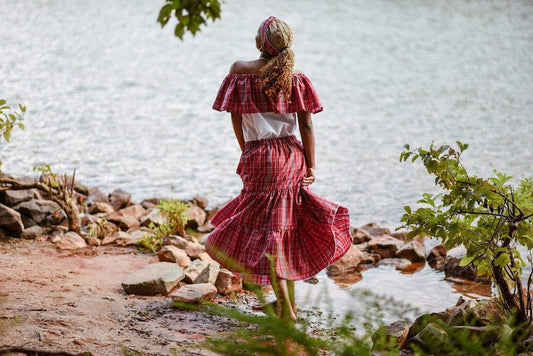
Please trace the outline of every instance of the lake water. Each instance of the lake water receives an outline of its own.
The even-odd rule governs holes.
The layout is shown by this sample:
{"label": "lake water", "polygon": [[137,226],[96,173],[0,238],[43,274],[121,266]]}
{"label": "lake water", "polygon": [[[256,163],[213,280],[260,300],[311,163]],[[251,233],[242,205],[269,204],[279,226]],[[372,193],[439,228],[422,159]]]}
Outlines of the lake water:
{"label": "lake water", "polygon": [[[519,178],[532,176],[533,158],[533,2],[489,0],[415,0],[337,1],[297,0],[276,2],[233,0],[223,4],[222,19],[205,27],[195,38],[188,36],[183,42],[172,36],[172,27],[161,29],[155,20],[163,1],[133,0],[70,1],[56,0],[0,0],[0,97],[28,106],[25,131],[14,132],[11,143],[0,142],[0,157],[5,171],[15,175],[33,175],[32,166],[46,161],[56,172],[76,172],[77,179],[89,186],[97,186],[107,193],[118,187],[132,193],[135,200],[165,196],[190,199],[196,193],[207,197],[213,207],[239,193],[242,184],[235,172],[239,152],[227,114],[211,110],[212,101],[233,60],[257,58],[254,37],[259,23],[270,14],[286,20],[294,28],[296,67],[310,76],[326,109],[315,116],[317,177],[313,190],[348,207],[354,227],[373,221],[392,228],[398,226],[404,205],[411,204],[424,192],[434,190],[432,180],[420,167],[397,162],[405,142],[415,146],[463,141],[471,144],[464,156],[466,167],[478,175],[489,175],[494,168]],[[364,272],[362,281],[354,286],[378,287],[431,311],[454,303],[458,296],[454,286],[442,281],[444,275],[428,270],[405,276],[385,267]],[[346,288],[334,285],[335,294],[350,301]]]}

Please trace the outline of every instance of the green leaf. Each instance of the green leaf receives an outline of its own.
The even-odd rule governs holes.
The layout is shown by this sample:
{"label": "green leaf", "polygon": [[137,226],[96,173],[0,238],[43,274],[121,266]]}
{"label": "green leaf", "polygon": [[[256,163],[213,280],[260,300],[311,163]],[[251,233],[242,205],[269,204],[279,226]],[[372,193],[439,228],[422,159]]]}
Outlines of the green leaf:
{"label": "green leaf", "polygon": [[474,260],[475,256],[469,255],[465,255],[460,261],[459,266],[463,267],[468,265]]}

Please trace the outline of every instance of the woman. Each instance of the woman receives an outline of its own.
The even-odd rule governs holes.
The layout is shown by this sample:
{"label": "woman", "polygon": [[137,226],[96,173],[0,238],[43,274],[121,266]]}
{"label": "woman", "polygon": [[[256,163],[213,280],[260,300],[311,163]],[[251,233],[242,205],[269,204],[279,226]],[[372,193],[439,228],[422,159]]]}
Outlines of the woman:
{"label": "woman", "polygon": [[[268,284],[273,272],[280,288],[274,288],[278,301],[288,313],[288,317],[295,321],[297,308],[294,299],[294,281],[309,278],[342,257],[350,247],[352,241],[349,231],[349,217],[347,209],[312,193],[308,187],[315,181],[314,137],[311,114],[322,111],[322,107],[310,80],[303,73],[293,73],[294,54],[291,48],[292,40],[292,30],[285,22],[271,16],[262,23],[255,38],[260,55],[256,60],[235,62],[220,88],[213,106],[215,110],[230,112],[234,131],[242,152],[237,171],[243,182],[243,188],[240,194],[220,210],[211,220],[216,227],[206,240],[207,252],[225,267],[234,271],[239,271],[244,281],[259,284]],[[298,126],[302,143],[294,136]]]}

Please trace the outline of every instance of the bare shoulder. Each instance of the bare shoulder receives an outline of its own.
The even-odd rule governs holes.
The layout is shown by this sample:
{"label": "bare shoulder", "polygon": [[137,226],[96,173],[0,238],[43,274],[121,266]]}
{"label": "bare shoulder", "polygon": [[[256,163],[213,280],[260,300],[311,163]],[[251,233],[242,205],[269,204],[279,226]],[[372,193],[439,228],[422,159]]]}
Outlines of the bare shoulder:
{"label": "bare shoulder", "polygon": [[262,60],[252,60],[250,61],[238,61],[234,62],[230,68],[230,74],[246,74],[259,73],[259,69],[265,64]]}

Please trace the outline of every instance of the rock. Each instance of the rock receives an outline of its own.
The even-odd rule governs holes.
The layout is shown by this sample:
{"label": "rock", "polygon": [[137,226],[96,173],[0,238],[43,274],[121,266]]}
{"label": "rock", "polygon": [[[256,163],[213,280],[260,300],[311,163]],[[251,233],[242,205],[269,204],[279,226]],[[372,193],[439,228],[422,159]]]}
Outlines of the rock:
{"label": "rock", "polygon": [[403,244],[403,242],[392,237],[387,235],[383,235],[378,237],[374,237],[373,239],[368,242],[368,248],[369,252],[375,253],[379,254],[382,258],[390,258],[394,257],[396,252],[400,249]]}
{"label": "rock", "polygon": [[71,231],[70,231],[66,233],[56,242],[55,243],[56,247],[62,250],[66,250],[83,248],[87,247],[87,244],[83,238],[75,232]]}
{"label": "rock", "polygon": [[202,283],[200,284],[184,285],[175,291],[170,295],[175,303],[176,302],[194,303],[203,300],[210,300],[215,296],[217,292],[217,288],[213,285],[209,283]]}
{"label": "rock", "polygon": [[106,214],[113,213],[114,211],[113,205],[112,207],[111,204],[104,202],[95,202],[90,205],[88,212],[91,214],[106,213]]}
{"label": "rock", "polygon": [[208,221],[203,225],[198,227],[197,230],[198,232],[203,233],[207,233],[212,232],[215,228],[215,226],[210,223],[212,222]]}
{"label": "rock", "polygon": [[27,201],[34,199],[41,199],[39,192],[35,189],[27,189],[23,190],[8,190],[0,192],[0,202],[7,206],[12,207],[22,202]]}
{"label": "rock", "polygon": [[203,272],[208,266],[209,265],[199,259],[195,259],[192,263],[184,272],[185,276],[184,277],[184,281],[187,283],[195,284],[200,276]]}
{"label": "rock", "polygon": [[145,235],[149,234],[151,233],[140,230],[138,230],[131,233],[123,232],[125,231],[120,231],[117,233],[117,237],[115,241],[116,245],[126,246],[133,245],[137,243],[145,237]]}
{"label": "rock", "polygon": [[350,229],[350,233],[353,239],[353,244],[360,244],[368,241],[371,240],[372,236],[367,231],[362,228],[358,228],[352,227]]}
{"label": "rock", "polygon": [[218,293],[222,295],[228,295],[232,293],[237,293],[242,291],[242,280],[229,270],[223,268],[219,271],[215,285]]}
{"label": "rock", "polygon": [[345,275],[356,271],[362,260],[362,252],[355,245],[351,245],[349,249],[345,255],[340,259],[332,265],[328,266],[326,271],[329,276],[336,276]]}
{"label": "rock", "polygon": [[93,223],[97,223],[100,222],[101,218],[102,217],[96,216],[98,215],[84,214],[81,218],[81,222],[82,226],[87,226]]}
{"label": "rock", "polygon": [[207,215],[205,211],[199,207],[194,205],[190,205],[188,209],[185,212],[186,216],[188,217],[186,225],[188,227],[195,229],[205,224],[207,220]]}
{"label": "rock", "polygon": [[406,259],[400,258],[387,258],[379,261],[378,265],[381,266],[392,266],[396,268],[398,270],[402,270],[402,271],[410,268],[412,264],[412,262]]}
{"label": "rock", "polygon": [[204,252],[199,254],[198,259],[206,263],[212,263],[214,262],[218,263],[206,252]]}
{"label": "rock", "polygon": [[172,245],[184,250],[186,249],[189,242],[184,238],[180,236],[176,235],[168,235],[170,236],[165,236],[162,240],[162,245],[164,246],[168,245]]}
{"label": "rock", "polygon": [[30,218],[25,216],[26,215],[21,215],[21,219],[25,229],[34,226],[38,226],[38,225],[34,220]]}
{"label": "rock", "polygon": [[0,240],[5,240],[9,238],[10,237],[8,232],[5,230],[1,228],[0,229]]}
{"label": "rock", "polygon": [[66,214],[57,203],[47,200],[32,200],[20,203],[13,208],[19,212],[19,213],[28,217],[35,221],[39,226],[49,226],[58,225],[66,219]]}
{"label": "rock", "polygon": [[212,263],[208,263],[206,268],[202,270],[202,271],[199,276],[198,276],[194,282],[194,284],[203,283],[210,283],[214,285],[216,283],[219,271],[220,271],[220,264],[216,262],[210,262]]}
{"label": "rock", "polygon": [[474,326],[467,325],[459,326],[454,326],[450,329],[454,331],[454,335],[458,334],[467,339],[479,341],[485,346],[490,345],[497,341],[500,337],[509,339],[513,331],[506,323],[502,325]]}
{"label": "rock", "polygon": [[108,198],[99,188],[95,187],[96,188],[90,188],[88,192],[87,203],[89,206],[97,202],[102,202],[109,203],[109,199]]}
{"label": "rock", "polygon": [[35,239],[43,234],[43,230],[40,226],[36,225],[25,229],[24,230],[21,235],[21,238],[25,239],[29,239],[31,240]]}
{"label": "rock", "polygon": [[102,241],[96,237],[94,236],[88,236],[87,235],[86,240],[89,246],[100,246],[102,243]]}
{"label": "rock", "polygon": [[184,250],[180,249],[172,245],[168,245],[161,248],[158,253],[159,261],[164,262],[170,262],[177,263],[181,267],[185,269],[189,267],[193,263],[189,257]]}
{"label": "rock", "polygon": [[140,220],[141,226],[150,226],[148,225],[152,224],[155,226],[159,226],[163,224],[168,223],[168,219],[164,216],[163,216],[158,208],[154,208],[146,214],[140,217]]}
{"label": "rock", "polygon": [[416,240],[411,240],[413,241],[408,242],[402,246],[400,248],[394,255],[399,258],[404,258],[412,262],[425,262],[425,249],[424,244]]}
{"label": "rock", "polygon": [[109,202],[116,212],[130,205],[131,201],[131,194],[120,189],[115,190],[109,194],[108,199],[109,197]]}
{"label": "rock", "polygon": [[389,235],[390,233],[390,229],[381,227],[375,222],[373,222],[360,227],[365,230],[373,237],[384,235]]}
{"label": "rock", "polygon": [[136,230],[140,229],[141,225],[139,219],[144,215],[146,211],[140,204],[136,204],[112,213],[105,216],[107,220],[114,223],[118,225],[120,229],[127,231],[132,230]]}
{"label": "rock", "polygon": [[357,271],[341,275],[333,276],[329,276],[335,283],[341,285],[345,284],[352,285],[362,280],[363,278],[361,272]]}
{"label": "rock", "polygon": [[187,255],[194,259],[198,259],[204,252],[205,254],[205,246],[199,243],[193,242],[188,242],[188,243],[185,249]]}
{"label": "rock", "polygon": [[389,325],[380,327],[372,336],[373,344],[377,343],[379,341],[385,341],[387,344],[387,346],[398,346],[400,347],[404,345],[407,339],[407,336],[409,332],[409,323],[403,320],[399,320],[394,322]]}
{"label": "rock", "polygon": [[193,197],[192,202],[195,205],[204,210],[207,208],[208,204],[208,199],[204,197],[197,195]]}
{"label": "rock", "polygon": [[6,206],[7,205],[0,204],[0,227],[3,229],[13,233],[17,236],[24,230],[24,226],[22,222],[21,214],[13,209]]}
{"label": "rock", "polygon": [[377,254],[371,253],[366,252],[368,251],[362,251],[361,264],[372,264],[372,265],[376,264],[381,260],[381,256]]}
{"label": "rock", "polygon": [[115,233],[106,235],[101,241],[101,245],[108,245],[116,242],[116,241],[118,237],[118,232]]}
{"label": "rock", "polygon": [[147,265],[142,269],[132,273],[126,277],[122,283],[122,286],[127,294],[146,295],[154,295],[161,294],[166,295],[185,277],[183,269],[174,263],[164,262],[160,262]]}
{"label": "rock", "polygon": [[444,270],[445,266],[446,252],[447,254],[445,246],[441,243],[440,243],[436,245],[430,250],[430,251],[427,256],[426,259],[429,265],[433,268],[439,270]]}
{"label": "rock", "polygon": [[440,326],[435,323],[428,323],[419,333],[412,338],[407,340],[407,344],[413,344],[423,348],[424,350],[438,353],[445,346],[448,341],[448,335],[444,329]]}
{"label": "rock", "polygon": [[462,244],[460,246],[450,249],[447,253],[445,261],[445,267],[444,269],[447,274],[457,277],[459,277],[471,280],[483,281],[487,280],[485,278],[477,276],[476,268],[472,265],[468,265],[463,267],[459,265],[461,260],[466,254],[466,249]]}
{"label": "rock", "polygon": [[408,337],[412,337],[419,333],[426,325],[430,323],[434,323],[438,325],[440,323],[446,323],[451,314],[445,311],[444,312],[424,314],[417,317],[411,326],[409,330]]}
{"label": "rock", "polygon": [[[408,232],[406,231],[398,231],[396,232],[392,232],[389,234],[390,236],[395,238],[404,242],[408,242]],[[420,242],[422,242],[421,239]]]}

